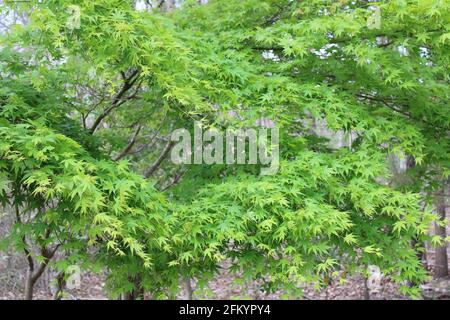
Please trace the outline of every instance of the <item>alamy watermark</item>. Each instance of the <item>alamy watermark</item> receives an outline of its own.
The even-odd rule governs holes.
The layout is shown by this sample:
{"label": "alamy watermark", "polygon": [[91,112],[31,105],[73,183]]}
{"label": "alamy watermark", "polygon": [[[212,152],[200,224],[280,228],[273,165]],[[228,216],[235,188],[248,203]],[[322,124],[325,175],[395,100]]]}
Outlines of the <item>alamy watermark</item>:
{"label": "alamy watermark", "polygon": [[368,8],[372,11],[372,14],[368,17],[367,22],[367,27],[370,29],[380,29],[381,27],[381,10],[378,6],[374,5],[373,5]]}
{"label": "alamy watermark", "polygon": [[194,136],[192,140],[190,131],[184,128],[178,129],[172,132],[171,136],[171,140],[174,144],[171,153],[171,159],[174,164],[236,164],[261,165],[260,175],[274,175],[278,172],[279,164],[279,132],[278,128],[238,129],[228,129],[224,132],[215,128],[211,128],[204,130],[200,122],[195,122],[193,132]]}
{"label": "alamy watermark", "polygon": [[69,289],[79,289],[81,286],[81,271],[79,267],[75,265],[71,265],[66,271],[67,276],[66,283],[66,287]]}
{"label": "alamy watermark", "polygon": [[67,9],[69,16],[66,23],[67,26],[70,30],[79,29],[81,28],[81,9],[79,6],[75,5],[69,5]]}

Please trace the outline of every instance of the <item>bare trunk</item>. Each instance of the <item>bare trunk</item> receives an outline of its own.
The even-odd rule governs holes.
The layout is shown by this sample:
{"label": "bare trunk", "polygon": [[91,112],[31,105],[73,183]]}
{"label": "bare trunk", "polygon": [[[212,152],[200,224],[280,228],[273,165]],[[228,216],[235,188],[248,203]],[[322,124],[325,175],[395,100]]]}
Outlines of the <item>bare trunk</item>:
{"label": "bare trunk", "polygon": [[[435,260],[434,275],[433,273],[434,278],[442,278],[448,276],[448,267],[447,246],[445,241],[442,246],[435,247]],[[446,217],[446,202],[445,187],[443,193],[437,197],[438,201],[436,208],[439,216],[440,220],[444,220]],[[435,223],[435,234],[444,238],[446,237],[446,230],[445,226],[441,226]]]}
{"label": "bare trunk", "polygon": [[193,300],[193,291],[191,283],[191,279],[188,277],[187,276],[184,280],[186,293],[186,300]]}
{"label": "bare trunk", "polygon": [[55,287],[55,291],[52,298],[54,300],[60,300],[62,299],[62,295],[65,285],[65,274],[64,272],[60,272],[57,276],[55,280],[56,280]]}
{"label": "bare trunk", "polygon": [[135,300],[132,294],[133,293],[125,293],[121,294],[120,300]]}
{"label": "bare trunk", "polygon": [[143,290],[139,289],[140,290],[135,290],[131,292],[127,293],[121,295],[121,300],[143,300],[144,298],[144,294]]}
{"label": "bare trunk", "polygon": [[[419,239],[414,238],[411,242],[411,247],[415,250],[418,260],[423,264],[426,269],[426,262],[427,264],[426,254],[425,250],[421,251],[421,248],[425,248],[425,244],[421,241],[417,240]],[[412,169],[412,168],[416,167],[415,157],[408,155],[406,159],[406,170]],[[411,282],[410,285],[414,285]]]}
{"label": "bare trunk", "polygon": [[141,284],[142,280],[140,276],[137,276],[131,280],[134,284],[135,286],[133,290],[133,291],[127,293],[121,294],[121,300],[143,300],[144,298],[144,294],[145,294],[144,290],[141,286]]}
{"label": "bare trunk", "polygon": [[366,276],[364,276],[364,300],[368,300],[372,299],[370,297],[370,293],[368,285],[368,277]]}
{"label": "bare trunk", "polygon": [[33,273],[32,271],[28,271],[27,274],[27,276],[25,284],[25,295],[24,299],[27,300],[32,300],[33,298],[34,288],[36,281],[34,277],[33,278]]}

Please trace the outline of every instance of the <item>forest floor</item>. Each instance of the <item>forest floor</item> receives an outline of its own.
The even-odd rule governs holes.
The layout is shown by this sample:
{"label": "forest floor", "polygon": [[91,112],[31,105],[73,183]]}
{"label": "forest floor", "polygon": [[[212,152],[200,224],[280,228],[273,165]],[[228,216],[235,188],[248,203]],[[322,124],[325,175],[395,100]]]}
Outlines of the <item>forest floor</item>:
{"label": "forest floor", "polygon": [[[273,299],[286,299],[285,293],[280,291],[267,295],[259,290],[257,283],[241,285],[239,279],[224,270],[218,277],[209,283],[208,289],[198,292],[194,292],[194,299],[215,299],[219,300],[234,299],[254,299],[258,300]],[[330,300],[360,300],[366,298],[365,282],[362,276],[353,276],[347,280],[345,284],[339,284],[339,282],[332,284],[326,289],[318,290],[308,287],[304,287],[304,296],[299,299]],[[82,273],[80,289],[68,290],[65,294],[64,299],[100,300],[107,299],[104,288],[104,278],[102,275],[87,273]],[[401,295],[396,285],[389,281],[383,280],[378,291],[370,291],[370,299],[386,299],[390,300],[407,299],[407,297]],[[22,285],[17,285],[7,290],[6,286],[1,286],[0,291],[0,300],[5,299],[16,299],[22,297]],[[34,298],[41,300],[52,299],[51,287],[40,284],[35,291]],[[176,298],[181,299],[186,298],[186,294],[183,289]],[[290,299],[296,299],[293,297],[287,297]]]}
{"label": "forest floor", "polygon": [[[219,300],[240,299],[253,299],[257,300],[274,299],[338,300],[360,300],[368,298],[374,300],[390,300],[409,299],[400,293],[397,285],[383,277],[377,286],[368,289],[362,275],[355,275],[347,278],[345,283],[340,283],[338,279],[334,281],[325,289],[317,290],[308,286],[303,288],[303,297],[286,296],[285,292],[280,291],[266,295],[260,289],[258,282],[243,284],[238,275],[229,272],[227,264],[223,264],[220,274],[208,284],[208,289],[195,290],[195,282],[191,281],[194,292],[193,299],[215,299]],[[25,262],[17,256],[9,262],[9,267],[0,261],[0,300],[9,299],[20,299],[23,295],[23,286],[26,267]],[[108,299],[105,288],[105,275],[82,272],[79,289],[66,290],[63,299],[74,300],[78,299],[85,300],[99,300]],[[52,279],[54,275],[46,272],[36,285],[34,298],[42,300],[52,299]],[[450,298],[450,278],[436,284],[432,282],[428,284],[428,288],[439,286],[445,293],[433,298],[446,299]],[[181,290],[176,299],[186,299],[187,296],[185,290]],[[184,288],[183,283],[179,286]]]}

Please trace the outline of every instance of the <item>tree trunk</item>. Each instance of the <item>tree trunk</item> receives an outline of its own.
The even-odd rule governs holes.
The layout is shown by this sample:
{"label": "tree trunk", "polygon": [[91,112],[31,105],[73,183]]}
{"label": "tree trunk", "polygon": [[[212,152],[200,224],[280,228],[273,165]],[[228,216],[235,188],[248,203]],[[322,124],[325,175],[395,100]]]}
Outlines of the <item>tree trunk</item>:
{"label": "tree trunk", "polygon": [[55,280],[56,280],[55,287],[55,291],[52,298],[54,300],[60,300],[62,299],[62,295],[65,285],[65,274],[64,272],[60,272],[57,276]]}
{"label": "tree trunk", "polygon": [[368,275],[364,275],[364,290],[363,292],[364,296],[364,300],[369,300],[371,299],[370,294],[370,292],[368,284]]}
{"label": "tree trunk", "polygon": [[130,280],[130,281],[134,283],[135,287],[132,291],[127,293],[121,294],[121,300],[143,300],[144,298],[144,294],[145,294],[144,290],[141,286],[141,284],[142,280],[140,276],[137,276]]}
{"label": "tree trunk", "polygon": [[184,280],[185,284],[186,296],[186,300],[193,300],[193,291],[191,283],[191,279],[188,277],[187,276]]}
{"label": "tree trunk", "polygon": [[[424,251],[422,252],[417,249],[420,248],[425,248],[425,244],[421,241],[418,241],[415,237],[411,242],[411,244],[412,248],[416,251],[416,255],[418,259],[424,266],[426,269],[427,265],[426,252]],[[408,155],[406,159],[406,171],[415,167],[416,167],[415,157]],[[413,283],[408,284],[413,286]]]}
{"label": "tree trunk", "polygon": [[27,278],[25,284],[25,300],[31,300],[33,299],[34,287],[36,280],[33,276],[33,272],[32,271],[28,271],[27,274]]}
{"label": "tree trunk", "polygon": [[123,294],[122,293],[121,300],[143,300],[144,298],[144,291],[141,289],[136,289],[131,292]]}
{"label": "tree trunk", "polygon": [[[448,276],[448,267],[447,246],[445,241],[442,246],[435,247],[435,258],[434,275],[433,273],[434,278],[442,278]],[[440,220],[444,220],[446,217],[446,198],[445,187],[441,194],[437,196],[437,200],[438,200],[436,208],[439,216]],[[444,238],[446,237],[446,230],[445,226],[441,226],[435,223],[435,234]]]}

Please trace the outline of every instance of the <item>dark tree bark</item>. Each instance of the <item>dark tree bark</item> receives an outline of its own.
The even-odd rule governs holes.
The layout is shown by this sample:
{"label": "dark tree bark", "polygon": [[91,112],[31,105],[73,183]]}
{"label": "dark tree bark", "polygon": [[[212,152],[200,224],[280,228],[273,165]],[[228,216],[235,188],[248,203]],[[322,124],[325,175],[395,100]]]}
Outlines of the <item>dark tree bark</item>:
{"label": "dark tree bark", "polygon": [[142,280],[140,276],[135,277],[130,280],[134,283],[134,288],[131,292],[125,293],[121,295],[121,300],[143,300],[144,298],[144,290],[141,285]]}
{"label": "dark tree bark", "polygon": [[[416,240],[418,239],[413,239],[411,243],[412,248],[416,251],[416,255],[419,261],[426,267],[426,252],[424,251],[422,252],[417,249],[420,248],[425,248],[425,244],[421,241]],[[416,165],[415,158],[409,154],[406,159],[406,171],[412,169],[417,166]],[[412,285],[412,284],[413,283],[409,284]]]}
{"label": "dark tree bark", "polygon": [[148,178],[153,175],[154,172],[159,168],[162,163],[167,157],[171,151],[176,142],[169,140],[160,155],[150,167],[148,168],[144,174],[145,178]]}
{"label": "dark tree bark", "polygon": [[55,279],[56,283],[55,284],[55,291],[52,298],[54,300],[61,300],[63,291],[66,284],[65,277],[65,273],[63,272],[59,272]]}
{"label": "dark tree bark", "polygon": [[35,285],[38,280],[42,275],[47,267],[49,262],[54,256],[59,246],[58,244],[54,249],[50,251],[46,248],[41,249],[41,254],[44,259],[42,263],[41,262],[36,270],[34,267],[34,262],[29,264],[29,268],[27,272],[27,276],[25,284],[25,300],[32,300],[33,298],[34,289]]}
{"label": "dark tree bark", "polygon": [[[435,247],[435,261],[434,272],[433,274],[434,278],[442,278],[448,276],[448,265],[447,246],[445,241],[442,246]],[[446,217],[446,211],[447,207],[446,198],[445,187],[441,195],[437,195],[437,200],[436,209],[439,216],[440,220],[444,220]],[[446,237],[446,230],[445,226],[441,226],[435,223],[435,234],[444,238]]]}
{"label": "dark tree bark", "polygon": [[184,278],[184,279],[186,294],[186,300],[193,300],[193,290],[191,282],[191,279],[188,277]]}

